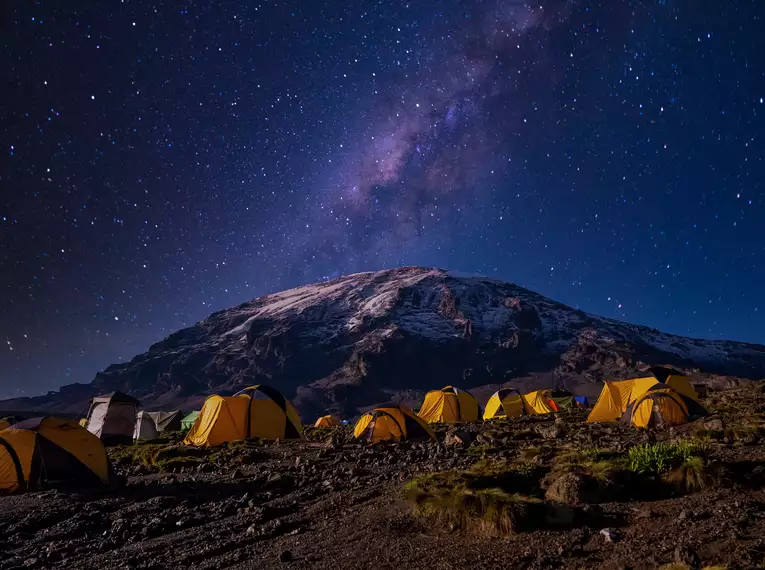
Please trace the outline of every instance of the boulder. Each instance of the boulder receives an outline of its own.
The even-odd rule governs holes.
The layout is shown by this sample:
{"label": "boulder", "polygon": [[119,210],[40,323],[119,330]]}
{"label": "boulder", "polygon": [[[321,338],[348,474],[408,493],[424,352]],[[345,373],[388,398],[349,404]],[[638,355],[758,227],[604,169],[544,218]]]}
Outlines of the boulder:
{"label": "boulder", "polygon": [[698,570],[701,564],[698,554],[690,548],[683,546],[679,546],[674,550],[673,558],[675,563],[684,565],[692,570]]}
{"label": "boulder", "polygon": [[[476,434],[462,430],[459,430],[447,433],[444,439],[444,444],[448,446],[455,446],[468,445],[476,440]],[[431,450],[431,454],[435,456],[436,450]]]}
{"label": "boulder", "polygon": [[725,425],[721,418],[717,417],[706,418],[702,424],[704,429],[711,431],[722,431],[725,429]]}
{"label": "boulder", "polygon": [[553,481],[548,488],[545,494],[547,500],[570,505],[576,505],[582,503],[585,495],[585,489],[587,482],[583,476],[576,473],[570,472],[564,474]]}
{"label": "boulder", "polygon": [[546,439],[557,439],[563,436],[564,430],[561,424],[555,423],[551,425],[541,425],[536,427],[536,432],[541,436]]}

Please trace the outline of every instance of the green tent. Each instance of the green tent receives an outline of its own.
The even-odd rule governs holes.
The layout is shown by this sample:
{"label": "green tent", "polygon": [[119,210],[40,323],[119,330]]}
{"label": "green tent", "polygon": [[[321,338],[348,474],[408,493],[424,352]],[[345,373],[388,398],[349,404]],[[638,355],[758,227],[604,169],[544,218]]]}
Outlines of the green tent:
{"label": "green tent", "polygon": [[575,407],[574,396],[571,392],[563,389],[559,389],[553,391],[551,395],[551,399],[556,403],[559,409],[571,409]]}
{"label": "green tent", "polygon": [[201,411],[193,411],[185,416],[181,421],[181,431],[186,431],[190,430],[197,418]]}
{"label": "green tent", "polygon": [[561,397],[553,397],[552,399],[557,405],[561,409],[571,409],[575,407],[574,396],[565,396]]}

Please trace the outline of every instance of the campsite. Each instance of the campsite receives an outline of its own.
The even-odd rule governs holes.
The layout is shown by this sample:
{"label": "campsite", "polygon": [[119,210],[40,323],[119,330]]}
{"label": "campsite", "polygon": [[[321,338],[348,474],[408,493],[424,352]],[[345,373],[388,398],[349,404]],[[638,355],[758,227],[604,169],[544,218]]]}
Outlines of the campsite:
{"label": "campsite", "polygon": [[[686,378],[647,371],[645,377],[604,383],[599,399],[579,406],[573,394],[548,389],[525,394],[504,388],[482,403],[467,392],[451,385],[425,394],[417,412],[403,406],[374,409],[347,424],[332,414],[302,425],[290,402],[270,387],[254,386],[228,397],[210,396],[188,429],[154,431],[152,440],[140,435],[168,422],[180,427],[187,414],[136,413],[129,430],[136,441],[126,443],[116,427],[138,403],[116,393],[93,399],[86,428],[74,421],[24,421],[0,432],[0,466],[3,449],[14,449],[29,488],[19,482],[0,497],[3,514],[1,568],[333,568],[480,567],[537,568],[753,568],[762,562],[765,519],[761,516],[765,478],[765,380],[699,394]],[[61,464],[61,448],[81,459],[92,472],[80,470],[74,479],[92,477],[92,483],[50,484],[25,444],[33,441],[45,454],[41,465],[66,471],[81,463]]]}
{"label": "campsite", "polygon": [[694,0],[542,0],[64,1],[3,2],[3,82],[0,99],[0,570],[492,570],[744,570],[765,568],[765,0],[701,2]]}

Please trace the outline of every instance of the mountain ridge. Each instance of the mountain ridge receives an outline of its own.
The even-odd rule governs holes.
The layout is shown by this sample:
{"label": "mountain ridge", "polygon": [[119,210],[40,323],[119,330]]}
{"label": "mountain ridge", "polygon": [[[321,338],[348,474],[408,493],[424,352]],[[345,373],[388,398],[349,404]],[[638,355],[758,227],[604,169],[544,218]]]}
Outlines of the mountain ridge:
{"label": "mountain ridge", "polygon": [[594,315],[570,307],[512,283],[433,268],[405,267],[354,274],[269,294],[214,313],[190,327],[175,332],[126,363],[115,364],[98,373],[91,384],[70,384],[45,396],[0,401],[0,408],[76,413],[93,394],[121,390],[140,398],[147,409],[198,407],[210,393],[231,393],[248,384],[269,383],[292,399],[306,420],[328,410],[348,416],[382,403],[402,401],[412,404],[426,390],[452,383],[482,393],[508,383],[524,388],[549,387],[562,383],[574,391],[594,395],[599,391],[598,380],[633,376],[648,365],[669,364],[691,374],[759,378],[765,376],[765,346],[740,342],[693,339]]}

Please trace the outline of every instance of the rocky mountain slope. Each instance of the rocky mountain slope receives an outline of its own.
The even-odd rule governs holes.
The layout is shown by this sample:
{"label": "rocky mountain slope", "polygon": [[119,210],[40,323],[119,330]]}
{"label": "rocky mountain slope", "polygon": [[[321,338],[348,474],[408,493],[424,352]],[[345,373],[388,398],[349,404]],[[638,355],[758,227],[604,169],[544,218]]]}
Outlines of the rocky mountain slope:
{"label": "rocky mountain slope", "polygon": [[193,326],[174,333],[128,363],[113,365],[97,375],[91,385],[74,384],[43,397],[0,402],[0,408],[75,411],[92,395],[119,389],[139,397],[147,408],[197,407],[208,393],[230,393],[248,384],[269,383],[286,393],[308,419],[328,409],[351,417],[367,407],[393,400],[414,401],[426,390],[452,383],[486,396],[500,384],[549,387],[562,383],[576,393],[597,394],[599,380],[628,376],[648,365],[667,364],[687,371],[750,378],[765,377],[765,346],[734,342],[691,339],[584,313],[516,285],[481,277],[466,277],[438,269],[409,267],[357,274],[269,295],[216,313]]}

